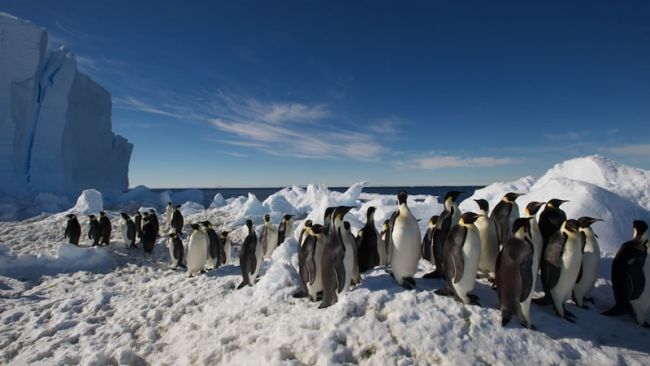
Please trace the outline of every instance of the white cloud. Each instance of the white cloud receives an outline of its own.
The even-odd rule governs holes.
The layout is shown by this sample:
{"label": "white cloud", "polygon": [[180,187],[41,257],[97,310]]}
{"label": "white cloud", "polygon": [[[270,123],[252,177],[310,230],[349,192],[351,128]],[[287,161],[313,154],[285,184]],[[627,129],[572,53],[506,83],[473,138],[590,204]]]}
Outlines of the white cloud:
{"label": "white cloud", "polygon": [[491,167],[510,165],[520,163],[520,159],[509,157],[473,157],[447,156],[440,155],[436,156],[428,156],[411,159],[407,165],[412,168],[427,169],[460,168]]}
{"label": "white cloud", "polygon": [[650,144],[629,144],[631,145],[626,145],[604,148],[600,148],[601,151],[615,155],[630,156],[637,156],[646,157],[650,156]]}

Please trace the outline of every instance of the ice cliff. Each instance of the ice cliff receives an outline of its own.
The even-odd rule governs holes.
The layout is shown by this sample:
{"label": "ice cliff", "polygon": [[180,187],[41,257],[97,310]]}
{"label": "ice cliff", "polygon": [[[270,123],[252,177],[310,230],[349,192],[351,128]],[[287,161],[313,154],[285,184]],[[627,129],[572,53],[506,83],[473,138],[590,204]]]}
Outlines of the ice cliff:
{"label": "ice cliff", "polygon": [[74,55],[64,47],[49,51],[47,31],[39,26],[0,12],[0,192],[23,193],[49,192],[53,193],[76,194],[86,188],[95,188],[103,192],[116,192],[128,189],[128,167],[133,145],[121,136],[114,134],[111,129],[111,95],[100,85],[78,70]]}

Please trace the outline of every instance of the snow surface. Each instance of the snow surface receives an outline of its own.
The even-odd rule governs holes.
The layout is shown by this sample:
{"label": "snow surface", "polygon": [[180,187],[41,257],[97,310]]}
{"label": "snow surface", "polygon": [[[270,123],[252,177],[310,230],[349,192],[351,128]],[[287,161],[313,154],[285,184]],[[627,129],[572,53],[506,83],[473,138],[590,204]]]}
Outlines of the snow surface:
{"label": "snow surface", "polygon": [[[356,232],[362,225],[367,207],[375,205],[377,227],[396,207],[396,197],[362,193],[363,184],[357,184],[344,193],[332,192],[320,185],[284,188],[261,203],[253,194],[225,201],[225,205],[203,209],[190,202],[186,223],[208,219],[220,230],[231,230],[234,259],[244,237],[243,218],[254,218],[259,232],[263,214],[271,213],[275,225],[283,213],[274,208],[297,212],[296,229],[262,266],[260,281],[253,287],[234,290],[241,279],[238,265],[228,265],[191,279],[182,271],[170,270],[165,238],[160,239],[151,258],[139,251],[128,251],[118,234],[107,248],[91,248],[83,235],[80,248],[63,243],[64,212],[0,225],[0,364],[83,365],[127,364],[134,365],[216,364],[239,365],[272,364],[293,365],[310,364],[325,365],[342,363],[379,365],[442,364],[471,364],[650,365],[650,331],[635,324],[630,317],[609,318],[599,314],[613,303],[609,272],[612,256],[604,256],[594,294],[596,305],[583,310],[570,303],[566,307],[578,317],[576,325],[556,317],[550,307],[531,307],[531,318],[539,331],[524,329],[514,321],[505,328],[501,327],[496,294],[487,282],[478,281],[475,291],[484,307],[464,305],[432,293],[445,284],[439,280],[416,279],[416,291],[403,290],[381,267],[363,275],[362,284],[341,295],[337,304],[325,310],[317,309],[318,304],[291,297],[298,287],[296,239],[307,217],[320,222],[325,206],[341,204],[357,206],[346,217]],[[625,218],[648,210],[627,198],[640,193],[629,190],[625,198],[618,192],[556,172],[553,180],[527,178],[511,184],[497,184],[477,192],[477,197],[489,197],[492,206],[506,190],[526,191],[533,199],[567,195],[576,206],[566,206],[571,217],[581,208],[597,214],[624,212]],[[433,196],[410,196],[408,203],[423,229],[429,216],[443,210]],[[611,221],[609,225],[595,228],[602,241],[620,235],[631,237],[631,221]],[[416,278],[433,269],[426,261],[420,261]],[[117,233],[117,211],[107,211]],[[79,218],[85,234],[87,217]],[[462,204],[473,209],[471,200]]]}

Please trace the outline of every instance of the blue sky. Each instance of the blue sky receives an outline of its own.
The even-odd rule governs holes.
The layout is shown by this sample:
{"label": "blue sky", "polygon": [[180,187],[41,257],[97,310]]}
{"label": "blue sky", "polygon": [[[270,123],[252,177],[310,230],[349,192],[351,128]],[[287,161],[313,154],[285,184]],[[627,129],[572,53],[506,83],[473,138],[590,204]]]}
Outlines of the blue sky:
{"label": "blue sky", "polygon": [[409,185],[482,184],[541,174],[555,163],[568,158],[596,153],[650,170],[650,3],[643,1],[528,2],[456,1],[388,2],[237,1],[215,2],[181,1],[54,1],[4,0],[0,9],[48,28],[52,46],[65,44],[76,54],[79,67],[107,88],[113,96],[113,129],[135,144],[130,167],[130,183],[158,187],[279,186],[310,183],[344,185],[363,180],[375,185]]}

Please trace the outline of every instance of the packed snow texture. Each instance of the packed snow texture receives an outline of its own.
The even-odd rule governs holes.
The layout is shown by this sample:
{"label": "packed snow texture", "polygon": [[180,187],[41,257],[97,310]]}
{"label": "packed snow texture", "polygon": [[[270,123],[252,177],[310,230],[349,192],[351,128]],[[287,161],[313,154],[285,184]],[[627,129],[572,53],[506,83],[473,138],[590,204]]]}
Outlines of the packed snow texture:
{"label": "packed snow texture", "polygon": [[47,50],[48,36],[46,30],[26,21],[18,19],[5,13],[0,14],[0,192],[25,194],[43,192],[63,194],[78,193],[83,189],[93,187],[105,193],[122,192],[128,188],[128,167],[133,146],[124,138],[111,132],[111,96],[104,88],[79,71],[73,54],[64,47],[54,50]]}

